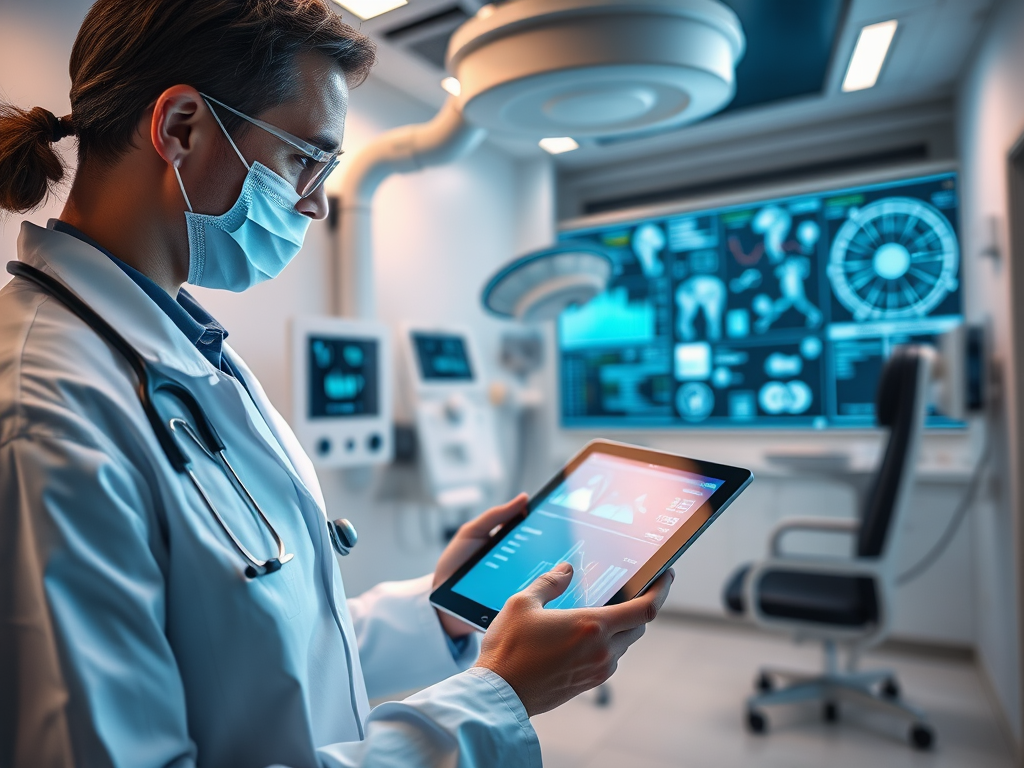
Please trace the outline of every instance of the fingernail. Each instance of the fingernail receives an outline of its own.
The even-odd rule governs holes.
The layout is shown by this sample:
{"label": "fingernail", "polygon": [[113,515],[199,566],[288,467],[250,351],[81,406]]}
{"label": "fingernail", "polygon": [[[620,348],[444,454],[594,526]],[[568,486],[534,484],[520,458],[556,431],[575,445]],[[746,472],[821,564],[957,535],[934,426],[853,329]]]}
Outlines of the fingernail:
{"label": "fingernail", "polygon": [[559,573],[563,574],[567,574],[572,572],[572,566],[567,562],[562,562],[557,565],[554,570]]}
{"label": "fingernail", "polygon": [[674,569],[670,568],[668,572],[670,574],[672,582],[674,582],[676,575]]}

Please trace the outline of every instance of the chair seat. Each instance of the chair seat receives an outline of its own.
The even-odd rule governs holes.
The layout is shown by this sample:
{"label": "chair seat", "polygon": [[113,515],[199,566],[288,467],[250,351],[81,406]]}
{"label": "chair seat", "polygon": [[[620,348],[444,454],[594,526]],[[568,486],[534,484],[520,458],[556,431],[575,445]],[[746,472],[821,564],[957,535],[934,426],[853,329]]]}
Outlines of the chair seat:
{"label": "chair seat", "polygon": [[[872,579],[865,577],[813,574],[802,572],[778,570],[769,572],[763,577],[759,586],[760,607],[764,614],[776,618],[790,619],[836,626],[859,627],[878,622],[878,606]],[[744,591],[746,578],[751,568],[750,563],[740,568],[728,582],[723,598],[729,612],[740,615],[745,614]]]}

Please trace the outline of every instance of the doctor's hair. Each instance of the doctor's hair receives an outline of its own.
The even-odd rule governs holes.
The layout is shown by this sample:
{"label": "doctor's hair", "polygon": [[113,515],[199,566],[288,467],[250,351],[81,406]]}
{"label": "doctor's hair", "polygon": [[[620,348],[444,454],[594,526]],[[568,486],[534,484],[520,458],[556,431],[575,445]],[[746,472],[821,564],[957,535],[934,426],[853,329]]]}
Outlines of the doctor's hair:
{"label": "doctor's hair", "polygon": [[[133,147],[141,118],[165,89],[180,84],[188,85],[253,117],[286,101],[295,88],[297,56],[319,52],[340,67],[352,88],[366,79],[375,61],[375,45],[369,38],[344,23],[326,0],[97,0],[89,10],[75,41],[70,60],[72,114],[61,118],[40,107],[25,110],[0,102],[0,211],[23,213],[37,208],[63,179],[67,168],[52,145],[68,136],[76,136],[79,168],[91,162],[112,163]],[[222,118],[226,129],[233,134],[246,130],[243,120],[230,113]]]}

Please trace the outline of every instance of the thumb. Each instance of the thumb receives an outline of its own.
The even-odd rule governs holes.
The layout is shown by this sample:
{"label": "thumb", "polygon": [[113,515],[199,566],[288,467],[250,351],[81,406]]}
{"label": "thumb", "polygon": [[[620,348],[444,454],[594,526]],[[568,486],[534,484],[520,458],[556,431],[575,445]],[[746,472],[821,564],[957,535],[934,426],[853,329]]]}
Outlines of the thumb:
{"label": "thumb", "polygon": [[542,606],[563,594],[571,582],[573,570],[569,563],[564,562],[557,565],[551,570],[538,577],[524,592]]}

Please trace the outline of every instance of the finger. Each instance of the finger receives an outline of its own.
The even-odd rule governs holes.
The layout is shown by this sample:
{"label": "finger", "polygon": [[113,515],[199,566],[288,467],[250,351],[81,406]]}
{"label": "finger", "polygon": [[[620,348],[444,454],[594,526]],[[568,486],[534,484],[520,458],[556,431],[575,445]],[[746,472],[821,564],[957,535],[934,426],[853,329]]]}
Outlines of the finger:
{"label": "finger", "polygon": [[474,519],[462,526],[462,534],[474,537],[485,537],[497,526],[502,524],[513,518],[525,508],[528,497],[526,493],[521,493],[507,503],[489,509]]}
{"label": "finger", "polygon": [[531,585],[524,590],[523,594],[536,601],[542,606],[564,593],[571,582],[573,570],[571,564],[563,562],[557,565],[552,569],[538,577]]}
{"label": "finger", "polygon": [[654,619],[664,604],[674,577],[674,571],[670,569],[651,585],[646,593],[627,602],[602,608],[603,618],[606,626],[611,632],[615,633],[648,623]]}

